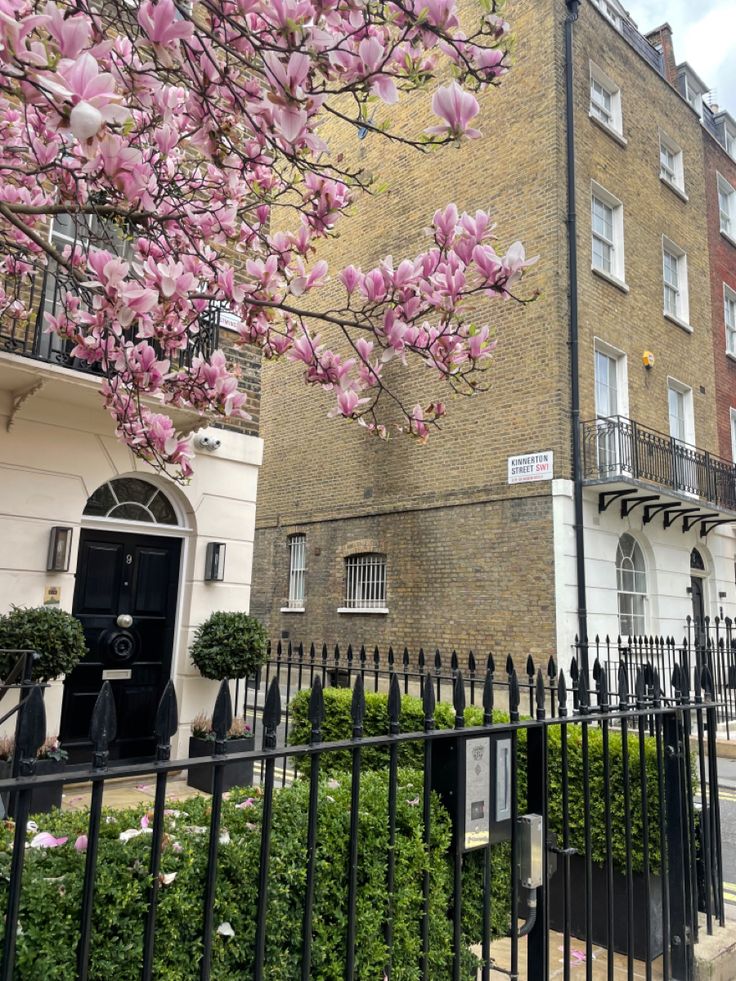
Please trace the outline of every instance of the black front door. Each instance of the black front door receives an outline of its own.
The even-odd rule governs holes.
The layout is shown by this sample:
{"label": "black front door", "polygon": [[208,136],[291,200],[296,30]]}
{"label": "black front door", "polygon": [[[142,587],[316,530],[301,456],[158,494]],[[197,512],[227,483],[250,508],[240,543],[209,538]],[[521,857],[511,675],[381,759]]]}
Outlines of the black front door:
{"label": "black front door", "polygon": [[693,575],[691,578],[691,595],[692,599],[694,640],[696,648],[700,655],[700,659],[698,663],[706,663],[703,655],[705,651],[706,642],[705,625],[704,621],[705,615],[704,594],[703,587],[704,581],[702,577]]}
{"label": "black front door", "polygon": [[93,706],[104,680],[111,680],[117,712],[117,737],[111,749],[112,758],[128,759],[153,755],[155,713],[159,698],[170,675],[181,546],[181,540],[154,536],[82,530],[81,535],[72,613],[83,623],[89,654],[65,680],[60,737],[72,761],[88,760],[92,755],[88,735]]}

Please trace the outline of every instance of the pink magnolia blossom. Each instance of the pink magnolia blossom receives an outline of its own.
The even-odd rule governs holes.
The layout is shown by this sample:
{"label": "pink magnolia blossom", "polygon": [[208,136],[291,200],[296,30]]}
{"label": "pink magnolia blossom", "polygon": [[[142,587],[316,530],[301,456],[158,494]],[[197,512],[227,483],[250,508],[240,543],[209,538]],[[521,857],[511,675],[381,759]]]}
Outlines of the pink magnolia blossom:
{"label": "pink magnolia blossom", "polygon": [[464,136],[468,138],[477,138],[481,135],[479,130],[469,127],[469,123],[479,112],[479,105],[477,99],[469,92],[464,90],[454,81],[441,87],[435,92],[432,102],[432,111],[446,121],[443,125],[431,127],[426,131],[431,134],[448,135],[455,137]]}
{"label": "pink magnolia blossom", "polygon": [[68,841],[68,837],[55,837],[48,832],[39,832],[30,840],[30,848],[54,848],[62,846]]}

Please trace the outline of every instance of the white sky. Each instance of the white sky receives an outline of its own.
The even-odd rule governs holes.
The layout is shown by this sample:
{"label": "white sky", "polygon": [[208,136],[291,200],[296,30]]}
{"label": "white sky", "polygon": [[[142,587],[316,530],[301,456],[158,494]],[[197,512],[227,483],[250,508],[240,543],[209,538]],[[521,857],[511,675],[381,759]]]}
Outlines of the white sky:
{"label": "white sky", "polygon": [[715,101],[736,117],[736,0],[621,0],[643,34],[667,21],[672,28],[676,62],[687,61],[699,76],[715,93]]}

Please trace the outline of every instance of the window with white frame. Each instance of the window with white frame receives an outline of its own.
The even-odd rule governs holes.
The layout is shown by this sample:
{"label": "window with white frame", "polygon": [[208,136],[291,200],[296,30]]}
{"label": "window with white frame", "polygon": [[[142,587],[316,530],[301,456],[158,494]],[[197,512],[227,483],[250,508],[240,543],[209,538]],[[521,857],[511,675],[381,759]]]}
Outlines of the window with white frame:
{"label": "window with white frame", "polygon": [[639,544],[630,534],[626,533],[619,538],[616,560],[618,602],[619,635],[624,638],[644,635],[646,626],[646,603],[647,591],[646,568],[643,553]]}
{"label": "window with white frame", "polygon": [[620,466],[618,433],[621,416],[626,417],[628,410],[626,355],[596,339],[594,372],[595,384],[595,403],[597,422],[597,463],[599,474],[603,475],[617,472]]}
{"label": "window with white frame", "polygon": [[615,27],[620,30],[622,19],[620,14],[613,4],[605,0],[592,0],[593,3],[601,12],[613,25]]}
{"label": "window with white frame", "polygon": [[682,149],[674,141],[664,134],[660,134],[660,176],[662,180],[684,193],[684,174]]}
{"label": "window with white frame", "polygon": [[303,609],[305,600],[306,550],[306,535],[302,533],[289,536],[288,540],[289,548],[289,584],[288,607],[292,609]]}
{"label": "window with white frame", "polygon": [[726,352],[736,358],[736,292],[724,283],[724,318],[726,334]]}
{"label": "window with white frame", "polygon": [[591,199],[592,245],[592,268],[622,282],[624,278],[623,213],[622,203],[594,182]]}
{"label": "window with white frame", "polygon": [[345,607],[351,609],[386,609],[386,555],[375,553],[365,553],[348,556],[345,560],[346,574],[346,584]]}
{"label": "window with white frame", "polygon": [[691,445],[694,443],[694,426],[692,388],[673,379],[668,379],[668,407],[670,436],[679,443]]}
{"label": "window with white frame", "polygon": [[621,100],[621,89],[598,66],[590,62],[590,107],[589,111],[592,118],[617,135],[623,138],[623,130]]}
{"label": "window with white frame", "polygon": [[670,240],[663,238],[663,291],[664,313],[684,324],[688,324],[689,312],[688,282],[687,273],[687,257],[683,250]]}
{"label": "window with white frame", "polygon": [[736,191],[732,185],[724,178],[719,174],[717,178],[718,186],[718,195],[720,219],[720,231],[733,239],[736,239]]}
{"label": "window with white frame", "polygon": [[730,411],[731,438],[732,446],[732,459],[736,465],[736,408],[731,408]]}

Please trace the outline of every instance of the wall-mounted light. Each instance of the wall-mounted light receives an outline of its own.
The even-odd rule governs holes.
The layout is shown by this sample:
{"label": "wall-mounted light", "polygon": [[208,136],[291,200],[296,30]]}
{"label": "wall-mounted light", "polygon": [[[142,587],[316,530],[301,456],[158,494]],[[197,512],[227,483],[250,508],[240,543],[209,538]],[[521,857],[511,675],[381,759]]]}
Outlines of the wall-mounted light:
{"label": "wall-mounted light", "polygon": [[726,599],[727,597],[727,593],[725,592],[720,592],[718,593],[719,599]]}
{"label": "wall-mounted light", "polygon": [[689,595],[691,595],[693,591],[693,590],[692,586],[687,586],[686,589],[686,593]]}
{"label": "wall-mounted light", "polygon": [[54,571],[61,572],[69,570],[72,544],[73,528],[54,526],[50,532],[49,545],[47,559],[47,571]]}
{"label": "wall-mounted light", "polygon": [[206,548],[205,581],[222,581],[224,578],[226,543],[214,542],[208,542]]}

